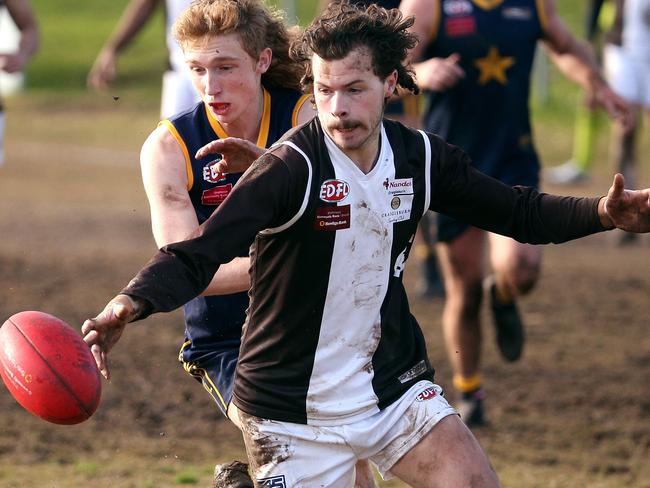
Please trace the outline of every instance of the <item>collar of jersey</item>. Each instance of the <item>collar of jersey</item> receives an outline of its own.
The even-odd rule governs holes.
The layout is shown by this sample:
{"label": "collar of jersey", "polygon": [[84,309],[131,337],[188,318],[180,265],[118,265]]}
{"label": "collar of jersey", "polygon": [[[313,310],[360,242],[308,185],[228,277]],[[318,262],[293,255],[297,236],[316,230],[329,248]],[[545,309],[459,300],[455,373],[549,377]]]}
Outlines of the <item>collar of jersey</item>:
{"label": "collar of jersey", "polygon": [[502,4],[504,0],[472,0],[473,3],[478,6],[484,10],[490,10],[495,8],[501,5]]}
{"label": "collar of jersey", "polygon": [[[267,144],[269,130],[270,120],[271,104],[270,95],[264,86],[263,88],[263,112],[257,139],[256,144],[258,147],[265,148]],[[206,103],[205,109],[208,120],[213,130],[220,140],[229,137],[225,130],[211,112],[207,104]]]}
{"label": "collar of jersey", "polygon": [[381,128],[380,145],[381,143],[380,151],[373,167],[369,173],[364,173],[359,168],[336,144],[330,137],[324,129],[323,131],[325,143],[332,163],[336,170],[336,163],[345,165],[351,167],[356,173],[360,179],[367,180],[372,179],[374,175],[380,171],[379,169],[389,158],[390,145],[382,122]]}

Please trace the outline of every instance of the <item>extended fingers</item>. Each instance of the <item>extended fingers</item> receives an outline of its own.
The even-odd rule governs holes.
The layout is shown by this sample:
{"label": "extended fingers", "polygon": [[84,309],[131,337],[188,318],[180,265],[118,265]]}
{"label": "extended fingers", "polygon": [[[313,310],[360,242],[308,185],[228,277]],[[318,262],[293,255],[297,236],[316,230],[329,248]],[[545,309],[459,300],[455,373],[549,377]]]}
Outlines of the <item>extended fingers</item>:
{"label": "extended fingers", "polygon": [[110,379],[110,372],[107,365],[106,354],[104,350],[99,346],[99,345],[95,344],[91,346],[91,352],[96,362],[98,368],[101,373],[107,380]]}
{"label": "extended fingers", "polygon": [[211,154],[219,153],[220,147],[224,145],[222,140],[215,140],[205,145],[198,150],[195,156],[196,159],[201,159]]}

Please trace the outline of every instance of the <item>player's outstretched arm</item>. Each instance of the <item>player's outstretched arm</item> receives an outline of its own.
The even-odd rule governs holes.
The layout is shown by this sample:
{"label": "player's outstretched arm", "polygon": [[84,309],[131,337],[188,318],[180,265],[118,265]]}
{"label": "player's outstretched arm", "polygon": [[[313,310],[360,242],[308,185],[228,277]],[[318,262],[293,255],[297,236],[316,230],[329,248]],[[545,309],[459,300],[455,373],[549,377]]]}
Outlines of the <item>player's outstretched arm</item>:
{"label": "player's outstretched arm", "polygon": [[246,171],[255,160],[263,154],[265,150],[246,140],[234,137],[230,137],[210,142],[198,150],[195,158],[200,159],[212,154],[220,154],[223,158],[216,164],[216,171],[223,173],[238,173]]}
{"label": "player's outstretched arm", "polygon": [[83,339],[90,347],[98,368],[102,374],[106,379],[110,379],[110,371],[108,366],[107,355],[120,338],[126,325],[137,317],[137,304],[132,298],[127,295],[118,295],[105,306],[102,312],[94,318],[86,320],[83,324],[81,330],[84,335]]}
{"label": "player's outstretched arm", "polygon": [[87,87],[99,90],[107,89],[112,83],[115,77],[117,59],[120,52],[126,47],[152,16],[155,9],[160,0],[132,0],[125,9],[114,31],[103,47],[95,60],[87,78]]}
{"label": "player's outstretched arm", "polygon": [[599,206],[599,215],[604,226],[612,227],[613,226],[626,231],[640,233],[650,232],[650,189],[638,190],[627,190],[624,186],[624,177],[620,174],[616,174],[612,185],[609,190],[607,197],[602,199]]}

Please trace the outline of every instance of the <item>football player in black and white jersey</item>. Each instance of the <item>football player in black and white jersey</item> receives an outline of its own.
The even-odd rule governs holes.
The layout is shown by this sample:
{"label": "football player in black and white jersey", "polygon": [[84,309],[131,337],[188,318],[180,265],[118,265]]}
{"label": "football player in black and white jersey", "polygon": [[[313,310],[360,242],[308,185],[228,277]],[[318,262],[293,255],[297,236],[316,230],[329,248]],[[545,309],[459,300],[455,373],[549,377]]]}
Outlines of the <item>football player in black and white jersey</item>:
{"label": "football player in black and white jersey", "polygon": [[243,333],[233,397],[242,425],[248,454],[257,486],[292,487],[352,487],[355,461],[370,458],[385,478],[396,476],[412,486],[495,487],[500,484],[477,440],[442,396],[427,356],[423,334],[410,312],[401,276],[419,220],[427,209],[448,213],[487,230],[532,243],[560,242],[617,227],[636,232],[650,232],[650,190],[628,191],[618,174],[607,196],[591,198],[561,197],[539,193],[533,188],[509,187],[473,169],[465,152],[431,135],[383,118],[384,104],[398,86],[417,93],[417,87],[406,65],[407,52],[417,40],[408,30],[414,20],[373,5],[364,10],[343,3],[330,5],[305,31],[293,50],[294,58],[305,63],[304,87],[313,91],[318,117],[291,131],[252,165],[220,207],[188,240],[164,247],[99,315],[81,326],[100,370],[107,372],[106,357],[129,322],[178,307],[201,292],[221,264],[230,261],[243,243],[251,243],[251,301]]}

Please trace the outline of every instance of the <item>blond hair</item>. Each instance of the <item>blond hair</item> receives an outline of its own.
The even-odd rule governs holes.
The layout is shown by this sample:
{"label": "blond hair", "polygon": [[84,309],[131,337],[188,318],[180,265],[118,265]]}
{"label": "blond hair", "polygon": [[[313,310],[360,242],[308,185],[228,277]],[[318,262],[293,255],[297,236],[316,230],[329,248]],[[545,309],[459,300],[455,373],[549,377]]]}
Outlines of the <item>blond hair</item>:
{"label": "blond hair", "polygon": [[258,59],[262,50],[268,47],[273,51],[271,66],[262,76],[262,81],[265,86],[279,86],[287,88],[299,89],[303,69],[301,65],[289,57],[289,46],[299,33],[299,27],[291,28],[287,27],[280,11],[267,6],[260,0],[195,0],[177,19],[173,26],[173,35],[183,49],[202,41],[204,38],[236,33],[239,37],[242,47],[254,60]]}

